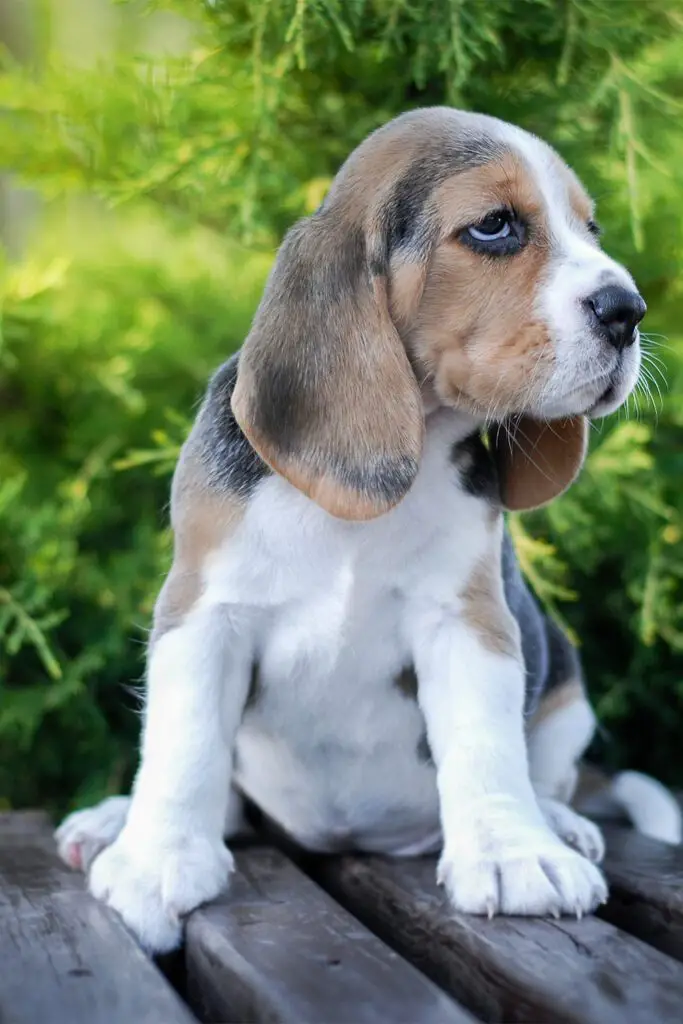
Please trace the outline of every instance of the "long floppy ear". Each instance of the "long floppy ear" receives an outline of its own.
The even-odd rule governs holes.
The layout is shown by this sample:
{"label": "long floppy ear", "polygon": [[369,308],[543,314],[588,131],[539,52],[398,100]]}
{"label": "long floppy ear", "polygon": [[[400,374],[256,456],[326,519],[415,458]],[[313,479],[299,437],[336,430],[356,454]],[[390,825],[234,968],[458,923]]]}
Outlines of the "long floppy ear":
{"label": "long floppy ear", "polygon": [[[370,249],[381,252],[383,240],[374,238],[370,246],[362,229],[341,222],[339,213],[323,209],[291,229],[281,248],[251,330],[240,353],[237,381],[232,400],[233,414],[246,437],[265,462],[334,516],[356,520],[368,519],[386,512],[404,497],[417,475],[424,429],[421,395],[405,350],[389,314],[386,279],[388,254],[384,245],[384,260],[371,259]],[[415,263],[415,275],[421,275],[424,268]]]}
{"label": "long floppy ear", "polygon": [[549,502],[567,489],[578,475],[584,461],[587,447],[588,426],[585,416],[577,416],[547,423],[524,417],[510,425],[505,424],[490,433],[490,442],[498,467],[503,503],[506,508],[519,511],[537,508]]}

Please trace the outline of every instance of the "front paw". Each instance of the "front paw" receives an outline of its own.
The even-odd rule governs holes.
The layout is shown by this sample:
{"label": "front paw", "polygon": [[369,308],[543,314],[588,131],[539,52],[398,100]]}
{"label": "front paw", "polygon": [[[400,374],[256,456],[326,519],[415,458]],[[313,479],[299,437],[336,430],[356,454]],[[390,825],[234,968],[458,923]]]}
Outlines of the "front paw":
{"label": "front paw", "polygon": [[520,813],[519,821],[500,824],[482,819],[459,831],[444,849],[438,866],[437,881],[444,885],[455,909],[462,912],[491,917],[497,914],[536,916],[582,915],[591,912],[607,900],[607,887],[601,872],[589,861],[563,844],[548,828],[534,820],[527,824]]}
{"label": "front paw", "polygon": [[201,904],[215,898],[226,886],[234,865],[232,855],[222,843],[199,836],[185,836],[156,840],[137,838],[124,829],[117,841],[101,853],[93,863],[89,879],[90,892],[118,912],[145,950],[151,953],[165,953],[177,947],[182,939],[182,917]]}

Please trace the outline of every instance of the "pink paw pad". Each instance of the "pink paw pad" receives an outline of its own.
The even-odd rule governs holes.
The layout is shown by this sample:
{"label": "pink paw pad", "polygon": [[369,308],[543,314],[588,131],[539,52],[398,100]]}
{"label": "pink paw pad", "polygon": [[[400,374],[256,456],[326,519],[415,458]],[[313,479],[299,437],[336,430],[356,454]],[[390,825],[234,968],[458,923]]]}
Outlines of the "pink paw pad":
{"label": "pink paw pad", "polygon": [[83,868],[82,853],[82,843],[72,843],[67,847],[66,854],[66,860],[71,868],[81,871]]}

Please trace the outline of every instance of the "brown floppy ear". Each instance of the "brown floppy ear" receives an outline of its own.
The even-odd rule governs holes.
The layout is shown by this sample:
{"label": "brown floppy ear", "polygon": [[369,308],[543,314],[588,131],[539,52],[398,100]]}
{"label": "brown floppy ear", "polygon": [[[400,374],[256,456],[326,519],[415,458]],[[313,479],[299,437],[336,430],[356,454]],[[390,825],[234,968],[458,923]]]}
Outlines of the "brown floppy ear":
{"label": "brown floppy ear", "polygon": [[547,423],[525,417],[492,431],[490,437],[491,447],[498,466],[503,504],[507,509],[520,511],[537,508],[548,503],[568,488],[577,476],[584,462],[587,446],[588,426],[585,416],[576,416]]}
{"label": "brown floppy ear", "polygon": [[[324,209],[291,228],[282,246],[251,329],[239,357],[237,382],[231,402],[236,420],[253,447],[270,466],[334,516],[356,520],[370,519],[389,510],[405,496],[417,473],[424,430],[422,400],[406,352],[388,311],[386,272],[389,258],[384,245],[384,260],[371,259],[365,231],[341,221],[340,214]],[[372,251],[382,252],[382,239],[373,239]]]}

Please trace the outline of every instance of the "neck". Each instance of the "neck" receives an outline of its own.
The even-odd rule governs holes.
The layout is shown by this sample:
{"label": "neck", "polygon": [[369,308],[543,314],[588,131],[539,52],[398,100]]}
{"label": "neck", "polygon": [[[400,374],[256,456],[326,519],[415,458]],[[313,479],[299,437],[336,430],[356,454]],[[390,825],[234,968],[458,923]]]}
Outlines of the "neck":
{"label": "neck", "polygon": [[460,440],[483,428],[485,421],[484,415],[471,410],[461,409],[454,405],[445,405],[438,396],[431,380],[427,380],[422,384],[421,389],[425,419],[428,428],[433,424],[447,420],[452,431],[455,427],[455,441]]}

